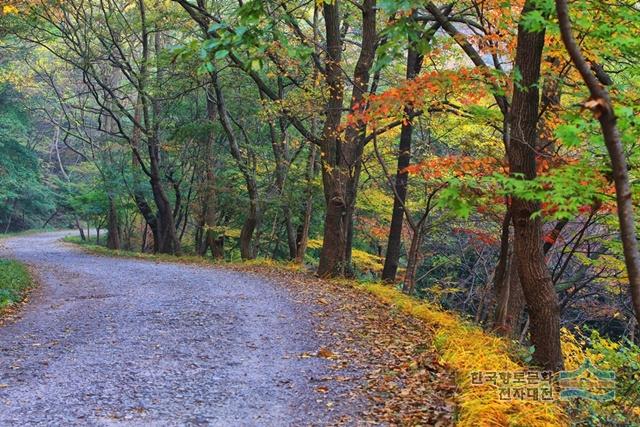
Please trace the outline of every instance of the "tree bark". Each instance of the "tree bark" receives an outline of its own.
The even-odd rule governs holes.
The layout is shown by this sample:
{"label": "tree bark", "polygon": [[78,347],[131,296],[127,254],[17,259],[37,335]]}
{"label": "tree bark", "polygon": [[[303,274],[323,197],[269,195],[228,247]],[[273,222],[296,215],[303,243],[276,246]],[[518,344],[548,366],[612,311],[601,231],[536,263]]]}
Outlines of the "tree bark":
{"label": "tree bark", "polygon": [[[530,321],[531,340],[535,348],[533,356],[535,362],[546,369],[555,370],[562,369],[563,363],[560,345],[560,328],[558,299],[546,263],[543,251],[542,223],[540,217],[531,217],[541,208],[537,203],[514,197],[511,206],[514,228],[514,253],[517,263],[519,276],[529,313]],[[518,28],[515,67],[520,73],[521,79],[514,87],[511,114],[511,134],[508,155],[511,174],[521,174],[526,179],[530,180],[536,178],[536,152],[538,136],[540,68],[545,35],[544,31],[530,32],[521,21]],[[535,0],[527,0],[522,11],[521,17],[535,9]]]}
{"label": "tree bark", "polygon": [[524,308],[524,297],[518,271],[518,260],[514,253],[510,253],[506,273],[503,277],[497,298],[496,311],[494,322],[494,331],[500,335],[511,337],[515,339],[520,335],[520,321]]}
{"label": "tree bark", "polygon": [[296,239],[297,241],[296,256],[295,263],[303,263],[309,239],[309,233],[313,210],[313,181],[316,175],[316,145],[311,145],[309,155],[307,162],[306,179],[306,194],[305,209],[303,215],[303,221],[299,228]]}
{"label": "tree bark", "polygon": [[107,249],[119,250],[121,246],[120,230],[120,226],[117,209],[116,208],[115,201],[112,196],[109,196],[109,206],[107,224],[107,231],[108,235],[107,240]]}
{"label": "tree bark", "polygon": [[[413,125],[410,120],[402,124],[400,136],[397,161],[397,169],[394,184],[394,203],[385,257],[385,261],[382,273],[382,280],[389,283],[395,282],[396,275],[399,264],[402,236],[402,230],[404,222],[404,204],[406,200],[408,177],[406,170],[410,163],[411,155],[411,146],[413,130]],[[408,80],[415,78],[421,67],[421,57],[415,48],[410,45],[407,54],[407,63],[406,76]],[[404,110],[407,117],[411,117],[413,110],[410,106],[406,106]]]}
{"label": "tree bark", "polygon": [[253,235],[259,222],[257,204],[254,200],[250,200],[250,208],[247,216],[243,224],[240,235],[240,244],[241,258],[244,260],[253,259],[256,257],[255,248],[253,242]]}
{"label": "tree bark", "polygon": [[203,215],[202,220],[202,227],[203,231],[202,242],[199,252],[201,256],[205,256],[210,248],[213,258],[218,259],[224,258],[224,235],[216,233],[215,228],[218,224],[218,218],[216,180],[213,168],[215,167],[215,155],[214,151],[215,135],[213,127],[213,123],[216,119],[215,89],[211,86],[206,92],[206,97],[207,119],[210,123],[211,127],[204,146],[204,174],[205,178],[203,187],[202,206]]}
{"label": "tree bark", "polygon": [[407,264],[402,291],[407,294],[413,294],[415,287],[415,275],[417,267],[420,248],[423,238],[424,231],[423,231],[421,222],[414,231],[411,241],[410,249],[407,255]]}
{"label": "tree bark", "polygon": [[[158,99],[149,96],[147,84],[149,77],[148,67],[150,51],[149,43],[150,35],[146,18],[146,7],[144,1],[138,0],[141,23],[141,52],[140,75],[138,81],[138,99],[134,114],[141,115],[145,128],[144,135],[146,142],[149,159],[148,177],[157,211],[154,219],[141,191],[137,189],[134,193],[136,204],[147,221],[154,235],[154,252],[179,255],[181,251],[175,225],[172,207],[163,185],[160,162],[160,150],[159,131],[160,107]],[[134,125],[134,133],[138,132],[137,136],[133,137],[132,148],[135,151],[143,132],[139,125]],[[155,50],[158,55],[160,48],[159,32],[155,33]],[[158,84],[161,84],[160,67],[158,67],[156,78]]]}
{"label": "tree bark", "polygon": [[[361,124],[349,126],[342,137],[340,129],[344,96],[344,85],[342,63],[342,36],[340,30],[340,0],[322,4],[326,30],[327,56],[325,74],[329,97],[326,107],[326,116],[321,147],[323,164],[322,171],[326,207],[322,247],[317,275],[322,277],[351,275],[351,246],[353,239],[353,219],[357,189],[361,167],[365,126]],[[350,104],[352,111],[362,108],[362,102],[367,91],[369,80],[369,73],[374,61],[377,40],[376,27],[376,0],[364,0],[362,7],[362,43],[360,53],[353,75],[353,87]]]}
{"label": "tree bark", "polygon": [[82,225],[81,225],[77,215],[74,214],[74,218],[75,224],[79,232],[81,240],[84,241],[86,241],[86,237]]}
{"label": "tree bark", "polygon": [[506,203],[507,210],[504,216],[501,227],[501,232],[500,249],[498,258],[498,262],[495,267],[492,279],[493,293],[494,297],[493,304],[488,304],[489,307],[493,308],[493,317],[492,322],[495,330],[499,325],[496,320],[498,317],[498,311],[500,307],[508,303],[505,297],[506,293],[504,288],[508,285],[507,278],[512,257],[511,217],[510,206]]}

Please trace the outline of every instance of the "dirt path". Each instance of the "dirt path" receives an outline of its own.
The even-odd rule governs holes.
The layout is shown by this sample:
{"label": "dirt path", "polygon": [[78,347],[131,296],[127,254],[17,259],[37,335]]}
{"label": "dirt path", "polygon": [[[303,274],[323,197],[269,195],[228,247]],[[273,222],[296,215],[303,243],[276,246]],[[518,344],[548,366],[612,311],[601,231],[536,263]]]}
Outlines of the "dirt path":
{"label": "dirt path", "polygon": [[331,376],[330,361],[319,357],[300,357],[306,354],[315,354],[324,342],[314,331],[311,309],[293,300],[286,289],[248,274],[210,268],[93,256],[57,240],[65,233],[48,233],[9,239],[2,242],[2,253],[28,263],[36,272],[42,284],[17,319],[0,328],[0,425],[237,425],[296,425],[325,424],[346,415],[352,420],[363,409],[361,401],[339,398],[350,393],[351,383],[323,383],[328,391],[318,400],[318,379]]}

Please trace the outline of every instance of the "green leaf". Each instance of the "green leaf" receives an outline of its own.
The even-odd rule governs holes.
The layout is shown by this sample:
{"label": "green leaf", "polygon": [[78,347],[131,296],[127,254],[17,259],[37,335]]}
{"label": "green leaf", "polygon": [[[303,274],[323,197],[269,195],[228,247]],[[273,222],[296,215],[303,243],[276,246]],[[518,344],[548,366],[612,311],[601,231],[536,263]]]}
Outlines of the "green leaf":
{"label": "green leaf", "polygon": [[577,146],[581,143],[580,134],[580,129],[576,125],[572,124],[564,124],[557,127],[555,131],[556,137],[562,141],[565,145],[569,147],[573,147]]}
{"label": "green leaf", "polygon": [[216,51],[214,57],[216,59],[222,59],[228,56],[229,52],[228,50],[225,49]]}

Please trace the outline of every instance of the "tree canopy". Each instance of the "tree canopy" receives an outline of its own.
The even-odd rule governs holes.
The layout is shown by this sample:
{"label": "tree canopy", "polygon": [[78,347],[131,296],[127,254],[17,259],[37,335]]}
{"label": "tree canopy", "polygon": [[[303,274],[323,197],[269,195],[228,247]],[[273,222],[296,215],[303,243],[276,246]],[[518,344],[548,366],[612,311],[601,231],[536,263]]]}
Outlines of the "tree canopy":
{"label": "tree canopy", "polygon": [[[486,329],[532,347],[533,363],[551,370],[562,369],[568,356],[562,334],[595,334],[637,352],[640,311],[640,257],[636,238],[640,121],[640,9],[635,1],[555,0],[458,0],[450,3],[418,0],[300,1],[244,0],[29,0],[3,4],[0,23],[0,226],[5,231],[50,225],[105,229],[107,247],[179,255],[186,253],[223,260],[269,258],[307,264],[321,276],[376,280],[469,316]],[[602,423],[631,416],[640,396],[637,392],[615,402],[616,411],[596,413]]]}

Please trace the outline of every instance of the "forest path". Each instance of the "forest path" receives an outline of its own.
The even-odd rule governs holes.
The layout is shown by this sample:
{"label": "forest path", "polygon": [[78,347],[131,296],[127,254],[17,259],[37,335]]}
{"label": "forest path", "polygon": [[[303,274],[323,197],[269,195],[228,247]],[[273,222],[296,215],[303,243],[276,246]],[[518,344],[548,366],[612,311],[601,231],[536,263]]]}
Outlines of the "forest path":
{"label": "forest path", "polygon": [[37,275],[40,285],[17,318],[0,328],[0,425],[297,425],[324,424],[342,415],[355,415],[364,402],[338,398],[351,392],[349,382],[323,384],[322,400],[318,398],[318,380],[331,374],[330,360],[300,355],[316,354],[324,342],[314,331],[312,309],[295,301],[285,288],[250,274],[213,268],[91,255],[58,240],[70,232],[56,232],[10,238],[2,241],[2,254],[27,263]]}

